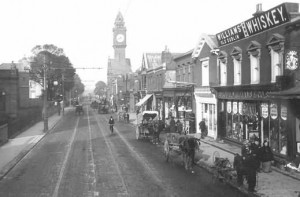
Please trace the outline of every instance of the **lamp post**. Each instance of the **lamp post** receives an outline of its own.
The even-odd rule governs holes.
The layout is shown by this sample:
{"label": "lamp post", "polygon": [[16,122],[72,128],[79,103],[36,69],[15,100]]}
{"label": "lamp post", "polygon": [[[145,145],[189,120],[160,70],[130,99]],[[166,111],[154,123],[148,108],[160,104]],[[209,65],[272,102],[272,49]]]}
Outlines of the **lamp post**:
{"label": "lamp post", "polygon": [[43,104],[43,111],[44,127],[44,132],[48,131],[48,120],[47,103],[47,77],[46,79],[47,71],[46,60],[46,56],[44,55],[43,69],[44,73],[43,82],[44,82],[43,86],[44,85],[43,89],[44,93]]}

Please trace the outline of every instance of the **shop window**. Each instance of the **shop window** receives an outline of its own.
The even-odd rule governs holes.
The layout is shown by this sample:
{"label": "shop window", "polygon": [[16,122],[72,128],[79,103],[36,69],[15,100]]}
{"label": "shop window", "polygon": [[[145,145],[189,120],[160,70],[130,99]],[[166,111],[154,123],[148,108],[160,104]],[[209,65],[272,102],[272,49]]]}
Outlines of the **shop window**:
{"label": "shop window", "polygon": [[207,59],[206,61],[202,61],[202,86],[209,86],[209,63]]}
{"label": "shop window", "polygon": [[280,76],[283,75],[283,60],[284,42],[284,37],[279,34],[273,34],[271,38],[269,40],[267,44],[268,47],[270,52],[271,60],[271,81],[272,83],[276,82],[276,76]]}

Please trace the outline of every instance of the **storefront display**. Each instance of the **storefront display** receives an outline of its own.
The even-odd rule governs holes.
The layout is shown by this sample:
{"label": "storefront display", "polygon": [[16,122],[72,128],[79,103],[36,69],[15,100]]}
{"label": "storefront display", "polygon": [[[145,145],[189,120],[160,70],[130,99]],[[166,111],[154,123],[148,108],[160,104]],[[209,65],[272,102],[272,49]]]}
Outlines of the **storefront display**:
{"label": "storefront display", "polygon": [[234,140],[238,142],[242,142],[246,139],[252,141],[257,138],[262,143],[264,139],[270,141],[270,146],[273,151],[282,155],[287,155],[287,125],[286,125],[288,114],[287,108],[285,104],[280,102],[276,103],[266,102],[242,101],[224,101],[225,105],[221,103],[226,109],[225,117],[226,123],[226,133],[225,137],[229,139]]}

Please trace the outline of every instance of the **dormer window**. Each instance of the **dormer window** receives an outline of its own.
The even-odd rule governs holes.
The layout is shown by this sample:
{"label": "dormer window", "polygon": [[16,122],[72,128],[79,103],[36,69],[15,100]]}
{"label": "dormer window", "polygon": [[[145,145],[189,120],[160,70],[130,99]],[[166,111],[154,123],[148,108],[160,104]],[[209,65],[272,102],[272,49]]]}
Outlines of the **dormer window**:
{"label": "dormer window", "polygon": [[270,52],[271,60],[271,83],[275,83],[276,81],[276,77],[278,76],[282,76],[283,74],[283,58],[284,42],[284,38],[282,35],[278,34],[273,34],[271,38],[269,40],[267,44],[268,48]]}
{"label": "dormer window", "polygon": [[234,85],[240,85],[241,83],[241,79],[242,73],[240,72],[242,72],[241,68],[242,54],[242,50],[238,47],[234,47],[233,51],[231,53],[231,57],[233,58],[234,68]]}
{"label": "dormer window", "polygon": [[227,84],[227,53],[223,51],[220,51],[218,59],[219,69],[219,73],[220,85],[222,86],[226,86]]}
{"label": "dormer window", "polygon": [[260,82],[260,62],[261,48],[261,44],[255,41],[252,41],[248,47],[247,50],[247,54],[249,55],[250,61],[250,70],[251,80],[251,84],[259,84]]}

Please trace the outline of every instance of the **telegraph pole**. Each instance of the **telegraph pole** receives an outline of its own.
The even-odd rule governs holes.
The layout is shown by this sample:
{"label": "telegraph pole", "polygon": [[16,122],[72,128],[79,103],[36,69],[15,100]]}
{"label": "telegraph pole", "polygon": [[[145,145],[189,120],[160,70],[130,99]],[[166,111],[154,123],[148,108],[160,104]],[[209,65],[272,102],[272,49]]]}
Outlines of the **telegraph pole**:
{"label": "telegraph pole", "polygon": [[47,103],[47,77],[46,79],[47,71],[46,61],[46,57],[44,54],[44,62],[43,66],[44,74],[44,85],[43,83],[44,87],[44,91],[43,106],[43,111],[44,127],[44,132],[48,131],[48,117],[47,106],[48,108]]}

